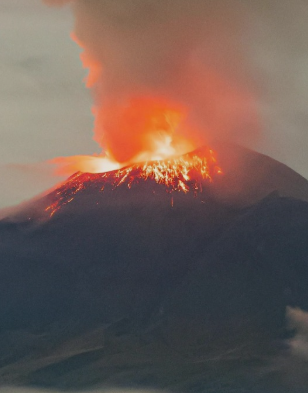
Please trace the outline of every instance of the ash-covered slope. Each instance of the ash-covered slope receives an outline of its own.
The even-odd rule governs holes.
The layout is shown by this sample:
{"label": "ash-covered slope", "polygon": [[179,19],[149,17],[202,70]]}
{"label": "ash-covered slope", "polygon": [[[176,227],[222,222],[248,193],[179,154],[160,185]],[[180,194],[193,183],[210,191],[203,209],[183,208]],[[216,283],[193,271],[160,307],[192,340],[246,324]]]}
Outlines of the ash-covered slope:
{"label": "ash-covered slope", "polygon": [[[37,202],[36,209],[29,208],[13,220],[3,220],[0,225],[0,337],[1,351],[0,384],[17,383],[79,388],[96,385],[147,386],[193,392],[208,391],[290,392],[289,385],[280,377],[273,386],[272,374],[265,372],[265,365],[286,347],[285,340],[288,335],[285,319],[287,305],[308,310],[308,203],[297,199],[280,197],[278,193],[265,196],[275,190],[289,196],[308,198],[307,182],[288,168],[268,158],[249,151],[241,151],[245,160],[237,160],[233,170],[222,167],[224,174],[210,182],[202,180],[201,192],[166,192],[165,186],[149,179],[139,181],[130,188],[125,184],[105,187],[102,193],[102,183],[90,183],[49,218],[48,206],[56,201],[58,189]],[[250,177],[245,177],[242,172],[244,161]],[[271,385],[277,390],[266,390]]]}
{"label": "ash-covered slope", "polygon": [[217,155],[217,160],[224,171],[224,176],[218,178],[212,183],[211,188],[214,198],[228,205],[235,205],[241,207],[253,204],[264,198],[272,192],[278,192],[279,196],[291,197],[302,200],[308,201],[308,183],[306,179],[285,165],[269,157],[256,152],[236,145],[226,144],[218,144],[215,148]]}

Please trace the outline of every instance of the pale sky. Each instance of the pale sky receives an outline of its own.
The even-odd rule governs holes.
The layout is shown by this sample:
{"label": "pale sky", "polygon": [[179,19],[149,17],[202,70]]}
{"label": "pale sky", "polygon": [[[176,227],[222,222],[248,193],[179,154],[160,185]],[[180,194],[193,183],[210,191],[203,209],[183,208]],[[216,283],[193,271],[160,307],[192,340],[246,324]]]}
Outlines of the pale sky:
{"label": "pale sky", "polygon": [[[79,50],[69,37],[73,24],[73,16],[68,8],[50,8],[45,6],[38,0],[0,0],[0,172],[0,208],[18,203],[33,196],[55,184],[59,179],[52,176],[50,167],[43,162],[58,156],[99,153],[100,149],[92,138],[93,118],[91,112],[91,98],[82,81],[85,75],[79,60]],[[308,2],[300,0],[275,0],[271,2],[260,0],[252,10],[249,30],[246,37],[247,55],[250,59],[255,82],[261,86],[261,93],[258,104],[264,131],[264,136],[258,147],[259,151],[263,152],[285,163],[308,178]]]}
{"label": "pale sky", "polygon": [[58,156],[99,153],[99,148],[92,139],[93,118],[91,112],[91,99],[82,82],[85,73],[79,60],[79,50],[76,44],[72,42],[69,35],[73,25],[73,18],[70,11],[66,8],[59,9],[46,7],[38,0],[0,0],[0,142],[0,207],[14,204],[33,196],[55,184],[59,179],[54,178],[49,167],[40,163]]}

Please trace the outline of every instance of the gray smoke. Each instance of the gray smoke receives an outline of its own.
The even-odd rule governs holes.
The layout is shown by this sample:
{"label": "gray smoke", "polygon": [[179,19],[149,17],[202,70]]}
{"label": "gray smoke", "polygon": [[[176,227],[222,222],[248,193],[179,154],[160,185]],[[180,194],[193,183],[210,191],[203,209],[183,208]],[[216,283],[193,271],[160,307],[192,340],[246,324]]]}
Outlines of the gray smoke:
{"label": "gray smoke", "polygon": [[253,84],[246,71],[244,53],[238,44],[243,34],[242,12],[243,8],[238,0],[232,3],[220,0],[214,2],[201,0],[188,1],[180,0],[75,0],[73,6],[76,17],[75,34],[92,58],[102,66],[103,72],[94,85],[93,90],[97,113],[95,136],[102,147],[115,144],[114,139],[118,140],[117,126],[111,126],[104,116],[110,104],[120,102],[123,108],[135,97],[158,97],[187,108],[188,122],[193,128],[202,130],[202,136],[207,139],[220,137],[233,139],[254,137],[257,131],[257,119],[254,109],[255,101],[253,91]]}
{"label": "gray smoke", "polygon": [[[127,103],[132,94],[162,96],[184,105],[189,109],[189,122],[201,130],[206,140],[219,139],[235,141],[258,149],[288,164],[303,174],[308,174],[308,160],[304,151],[308,141],[308,118],[308,2],[303,0],[254,0],[249,2],[241,0],[190,0],[74,0],[72,4],[76,18],[76,34],[92,54],[103,66],[103,75],[94,87],[94,96],[97,108],[102,109],[108,102],[115,100]],[[108,128],[98,119],[95,132],[97,141],[103,145],[108,139]],[[58,4],[63,2],[48,0],[49,4]]]}

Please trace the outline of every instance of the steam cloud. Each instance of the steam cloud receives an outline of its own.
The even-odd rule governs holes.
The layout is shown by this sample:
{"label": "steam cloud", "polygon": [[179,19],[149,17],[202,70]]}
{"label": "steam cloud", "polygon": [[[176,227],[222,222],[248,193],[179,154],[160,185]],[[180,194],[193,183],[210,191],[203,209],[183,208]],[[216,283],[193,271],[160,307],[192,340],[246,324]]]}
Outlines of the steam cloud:
{"label": "steam cloud", "polygon": [[[75,34],[78,41],[84,49],[84,65],[92,63],[92,72],[88,84],[92,86],[95,103],[95,140],[104,148],[111,152],[116,161],[124,162],[130,159],[140,151],[148,149],[146,143],[147,135],[140,137],[144,123],[144,119],[128,122],[127,117],[131,118],[130,109],[138,108],[138,102],[154,98],[172,108],[185,108],[185,123],[178,132],[184,137],[192,138],[197,145],[212,139],[250,139],[256,136],[258,129],[258,123],[254,106],[253,87],[247,69],[244,57],[244,50],[239,45],[243,31],[242,7],[240,1],[228,2],[221,0],[212,1],[196,0],[73,0],[73,7],[76,18]],[[135,133],[142,142],[143,146],[136,146]],[[60,5],[66,1],[48,1],[48,4]],[[133,126],[124,128],[123,123]]]}
{"label": "steam cloud", "polygon": [[267,372],[270,375],[276,374],[278,379],[287,390],[282,390],[297,393],[305,392],[307,390],[308,378],[307,370],[308,350],[308,312],[298,308],[287,307],[286,314],[286,319],[288,326],[294,334],[292,338],[286,340],[287,347],[287,351],[276,357],[269,364]]}
{"label": "steam cloud", "polygon": [[295,336],[291,340],[290,338],[289,344],[292,354],[293,355],[303,359],[307,361],[308,359],[308,312],[302,310],[298,308],[294,308],[288,307],[287,312],[287,319],[289,323],[290,328],[295,330],[296,332]]}

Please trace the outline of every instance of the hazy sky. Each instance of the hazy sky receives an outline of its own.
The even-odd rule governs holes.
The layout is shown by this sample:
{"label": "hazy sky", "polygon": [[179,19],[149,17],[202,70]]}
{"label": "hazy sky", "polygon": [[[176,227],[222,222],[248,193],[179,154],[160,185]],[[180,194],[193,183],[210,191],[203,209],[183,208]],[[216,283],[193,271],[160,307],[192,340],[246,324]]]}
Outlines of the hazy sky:
{"label": "hazy sky", "polygon": [[90,154],[99,150],[92,138],[92,128],[91,99],[82,82],[85,74],[79,60],[79,50],[76,44],[72,42],[69,36],[73,23],[73,17],[68,9],[57,9],[46,7],[38,0],[0,0],[0,7],[0,114],[0,207],[16,203],[32,196],[55,184],[59,179],[53,178],[49,166],[37,164],[61,155]]}
{"label": "hazy sky", "polygon": [[[0,207],[13,204],[33,196],[51,186],[59,180],[52,176],[50,167],[42,163],[55,157],[100,152],[99,146],[92,140],[93,119],[91,112],[91,98],[82,81],[85,73],[79,60],[79,50],[69,37],[73,24],[73,16],[68,8],[49,8],[37,0],[0,0],[0,7],[0,138]],[[303,175],[308,177],[308,94],[308,2],[304,0],[256,0],[247,3],[247,33],[242,39],[250,66],[250,74],[257,89],[257,103],[263,136],[256,148],[261,151],[285,163]]]}

